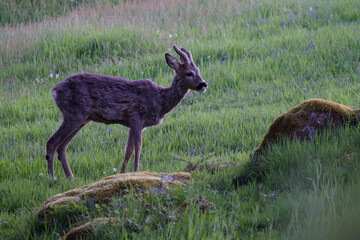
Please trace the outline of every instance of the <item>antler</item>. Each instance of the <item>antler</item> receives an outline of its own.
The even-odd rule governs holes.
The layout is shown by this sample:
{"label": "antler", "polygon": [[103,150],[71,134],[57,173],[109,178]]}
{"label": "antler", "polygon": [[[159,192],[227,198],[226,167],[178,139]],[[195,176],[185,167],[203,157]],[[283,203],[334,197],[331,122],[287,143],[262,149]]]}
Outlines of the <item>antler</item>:
{"label": "antler", "polygon": [[173,47],[175,51],[179,54],[182,62],[185,63],[190,63],[190,61],[186,53],[182,51],[175,45]]}
{"label": "antler", "polygon": [[181,51],[185,52],[187,55],[191,63],[192,61],[193,63],[193,60],[191,52],[186,50],[187,49],[181,48]]}

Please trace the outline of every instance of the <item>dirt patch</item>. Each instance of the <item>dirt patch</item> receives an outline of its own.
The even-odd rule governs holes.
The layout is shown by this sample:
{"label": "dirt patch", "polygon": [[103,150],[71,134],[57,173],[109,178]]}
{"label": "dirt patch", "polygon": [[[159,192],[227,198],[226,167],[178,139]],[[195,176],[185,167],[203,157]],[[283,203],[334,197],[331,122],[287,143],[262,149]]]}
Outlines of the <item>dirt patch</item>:
{"label": "dirt patch", "polygon": [[185,167],[185,171],[187,172],[198,171],[207,171],[212,174],[216,172],[217,171],[219,171],[230,168],[239,167],[241,166],[241,164],[232,162],[231,163],[225,162],[218,163],[212,162],[208,162],[204,163],[195,163],[197,164],[190,163]]}

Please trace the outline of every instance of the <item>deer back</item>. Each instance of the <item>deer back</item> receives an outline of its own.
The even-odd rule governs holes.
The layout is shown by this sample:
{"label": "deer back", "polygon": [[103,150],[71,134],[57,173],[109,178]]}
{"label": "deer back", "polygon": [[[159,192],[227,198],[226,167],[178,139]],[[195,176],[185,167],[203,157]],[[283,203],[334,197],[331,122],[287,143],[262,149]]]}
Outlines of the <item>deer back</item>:
{"label": "deer back", "polygon": [[56,105],[58,106],[63,115],[72,115],[73,119],[85,118],[85,119],[108,124],[114,123],[118,123],[129,127],[132,121],[139,121],[148,126],[154,125],[161,120],[160,112],[162,104],[161,92],[163,91],[163,88],[157,85],[150,80],[146,79],[134,81],[116,77],[92,74],[77,74],[69,77],[55,87],[52,91]]}

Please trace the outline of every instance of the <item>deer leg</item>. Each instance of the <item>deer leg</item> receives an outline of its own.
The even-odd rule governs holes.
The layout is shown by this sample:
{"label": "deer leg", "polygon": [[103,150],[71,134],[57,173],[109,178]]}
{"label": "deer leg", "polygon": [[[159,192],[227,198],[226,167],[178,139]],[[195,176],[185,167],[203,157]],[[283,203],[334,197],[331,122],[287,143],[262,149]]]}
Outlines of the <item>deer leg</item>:
{"label": "deer leg", "polygon": [[58,129],[48,140],[46,144],[46,150],[47,170],[48,174],[49,174],[54,178],[52,179],[56,179],[54,175],[54,154],[57,149],[62,142],[75,130],[83,123],[81,121],[80,125],[78,122],[64,120],[63,122]]}
{"label": "deer leg", "polygon": [[129,161],[134,151],[134,146],[132,130],[130,129],[129,128],[128,134],[128,138],[126,147],[125,152],[125,154],[124,161],[123,161],[120,173],[124,173],[126,172],[126,168]]}
{"label": "deer leg", "polygon": [[84,122],[82,125],[75,130],[68,136],[63,140],[56,150],[58,154],[58,158],[60,161],[66,176],[66,178],[70,179],[74,179],[74,177],[70,168],[66,155],[66,150],[69,143],[82,128],[82,127],[86,125],[87,122]]}
{"label": "deer leg", "polygon": [[139,166],[140,154],[142,146],[142,130],[141,128],[137,128],[133,130],[133,134],[135,151],[134,168],[134,172],[139,172]]}

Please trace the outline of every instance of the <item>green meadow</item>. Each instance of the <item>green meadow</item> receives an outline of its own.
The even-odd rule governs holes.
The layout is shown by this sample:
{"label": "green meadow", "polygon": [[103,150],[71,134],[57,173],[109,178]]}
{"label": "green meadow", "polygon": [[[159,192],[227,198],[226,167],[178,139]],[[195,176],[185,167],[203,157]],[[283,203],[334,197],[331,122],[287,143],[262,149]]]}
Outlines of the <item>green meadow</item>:
{"label": "green meadow", "polygon": [[[98,217],[118,217],[124,224],[106,227],[91,235],[94,239],[355,239],[360,233],[360,124],[322,132],[312,142],[285,141],[273,146],[265,156],[252,157],[253,150],[257,147],[274,119],[294,106],[310,98],[321,98],[360,108],[360,3],[356,0],[227,0],[142,0],[60,1],[42,0],[33,2],[0,0],[0,239],[59,239],[73,226],[72,213],[80,212],[78,222],[84,223]],[[122,126],[91,123],[84,127],[69,145],[67,155],[76,180],[70,182],[66,179],[59,161],[55,161],[55,181],[46,174],[45,142],[61,124],[62,118],[49,92],[56,84],[72,74],[82,72],[119,76],[134,80],[148,78],[163,86],[170,86],[174,73],[166,64],[163,54],[167,52],[179,58],[172,48],[174,44],[189,50],[208,85],[207,91],[203,94],[193,91],[171,112],[165,117],[161,125],[150,128],[143,132],[143,145],[140,160],[140,171],[163,172],[185,171],[187,165],[205,162],[241,164],[241,167],[212,172],[194,171],[187,187],[171,189],[164,194],[140,196],[134,193],[113,199],[106,205],[95,205],[61,212],[51,221],[38,220],[36,214],[42,203],[53,195],[97,181],[106,176],[119,172],[123,159],[128,129]],[[176,214],[176,210],[186,199],[204,196],[214,207],[204,215],[198,209],[187,211],[183,214]],[[236,188],[232,179],[252,172],[255,163],[267,172],[260,182],[253,181]],[[133,159],[129,162],[128,171],[132,170]]]}

